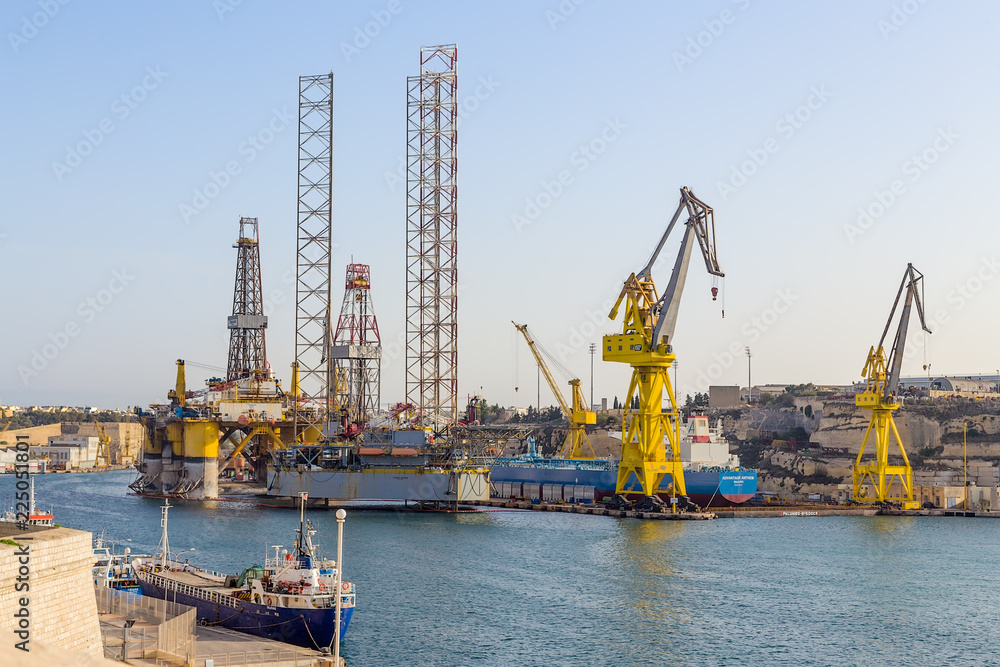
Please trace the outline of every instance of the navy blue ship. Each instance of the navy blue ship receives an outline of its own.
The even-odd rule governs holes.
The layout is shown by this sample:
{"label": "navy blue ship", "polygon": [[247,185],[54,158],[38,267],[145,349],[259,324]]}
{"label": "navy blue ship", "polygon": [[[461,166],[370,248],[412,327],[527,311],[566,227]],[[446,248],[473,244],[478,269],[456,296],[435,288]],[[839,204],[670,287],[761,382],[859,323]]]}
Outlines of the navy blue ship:
{"label": "navy blue ship", "polygon": [[303,498],[294,549],[291,553],[276,547],[274,557],[266,557],[264,566],[255,565],[246,569],[238,576],[209,571],[170,559],[166,535],[166,518],[168,505],[164,507],[164,531],[157,559],[135,564],[135,570],[143,595],[196,607],[199,624],[216,625],[267,638],[322,651],[330,651],[336,636],[337,601],[340,600],[340,639],[345,638],[355,607],[355,586],[339,579],[336,562],[317,558],[311,538],[316,532],[305,518]]}
{"label": "navy blue ship", "polygon": [[[575,502],[599,501],[615,494],[619,462],[609,459],[595,459],[587,460],[543,457],[537,454],[533,439],[529,439],[528,453],[522,456],[498,458],[491,469],[491,480],[499,497]],[[738,456],[729,454],[728,445],[717,427],[711,429],[706,416],[692,416],[687,420],[681,443],[681,452],[685,467],[684,479],[688,497],[700,507],[738,505],[751,499],[757,491],[757,471],[740,467]],[[632,476],[633,487],[626,491],[641,492],[638,481]],[[669,476],[661,486],[661,490],[670,484]]]}

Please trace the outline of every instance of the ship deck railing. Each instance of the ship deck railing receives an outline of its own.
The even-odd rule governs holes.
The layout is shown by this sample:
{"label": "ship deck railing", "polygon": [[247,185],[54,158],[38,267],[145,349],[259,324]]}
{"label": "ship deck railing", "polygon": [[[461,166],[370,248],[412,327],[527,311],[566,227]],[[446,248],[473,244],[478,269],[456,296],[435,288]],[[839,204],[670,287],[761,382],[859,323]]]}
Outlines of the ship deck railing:
{"label": "ship deck railing", "polygon": [[233,608],[239,608],[241,600],[237,598],[206,587],[193,586],[155,573],[146,573],[147,580],[152,584],[163,587],[166,595],[166,591],[170,590],[212,602],[217,602]]}

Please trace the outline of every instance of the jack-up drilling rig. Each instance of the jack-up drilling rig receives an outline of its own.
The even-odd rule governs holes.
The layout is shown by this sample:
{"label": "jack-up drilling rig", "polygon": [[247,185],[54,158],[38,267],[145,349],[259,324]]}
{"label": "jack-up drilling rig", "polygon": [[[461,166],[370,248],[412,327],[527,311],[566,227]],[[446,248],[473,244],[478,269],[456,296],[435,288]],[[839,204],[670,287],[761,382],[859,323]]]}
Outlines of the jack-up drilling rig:
{"label": "jack-up drilling rig", "polygon": [[587,409],[578,377],[567,382],[572,388],[572,405],[567,403],[557,385],[543,357],[540,348],[531,337],[526,324],[520,325],[512,321],[517,330],[521,332],[535,358],[538,365],[569,424],[568,432],[563,446],[562,457],[573,459],[592,460],[596,458],[593,448],[586,434],[585,425],[596,424],[596,413]]}
{"label": "jack-up drilling rig", "polygon": [[[708,273],[717,278],[725,277],[718,263],[713,209],[697,198],[687,187],[682,187],[679,204],[666,230],[645,266],[627,278],[609,318],[615,320],[625,300],[622,334],[603,336],[603,360],[631,364],[633,373],[625,404],[630,406],[638,393],[638,410],[627,410],[623,427],[622,449],[615,495],[640,492],[647,498],[643,502],[658,504],[657,492],[664,477],[671,476],[673,495],[687,496],[680,454],[680,426],[678,405],[667,373],[675,358],[672,342],[678,311],[693,247],[696,241],[701,250]],[[662,296],[658,296],[652,276],[652,270],[671,232],[685,210],[688,214],[684,234],[668,285]],[[664,392],[669,400],[669,410],[663,407]],[[712,285],[713,301],[717,296],[719,287]],[[664,436],[670,444],[669,458],[665,447]],[[634,489],[633,475],[638,481],[641,489]]]}
{"label": "jack-up drilling rig", "polygon": [[[856,406],[873,412],[853,470],[853,499],[859,502],[882,503],[902,503],[904,509],[914,509],[920,505],[913,499],[913,479],[912,468],[895,424],[892,413],[900,407],[897,393],[909,319],[912,306],[915,302],[922,329],[931,334],[925,322],[923,303],[923,274],[908,264],[878,345],[871,347],[862,373],[866,379],[866,389],[856,396]],[[905,289],[905,295],[900,320],[890,353],[887,361],[883,345]],[[889,465],[890,431],[905,465]],[[875,436],[875,457],[869,463],[861,464],[872,432]],[[898,479],[899,485],[898,492],[893,494],[893,485]]]}

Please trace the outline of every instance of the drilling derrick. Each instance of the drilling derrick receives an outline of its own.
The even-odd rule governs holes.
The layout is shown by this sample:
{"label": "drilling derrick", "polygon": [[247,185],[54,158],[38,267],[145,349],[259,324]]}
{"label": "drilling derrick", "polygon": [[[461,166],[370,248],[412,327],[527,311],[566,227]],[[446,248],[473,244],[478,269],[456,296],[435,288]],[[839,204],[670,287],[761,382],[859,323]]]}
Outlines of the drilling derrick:
{"label": "drilling derrick", "polygon": [[331,362],[328,352],[331,340],[332,173],[333,127],[333,73],[325,75],[300,77],[298,175],[295,359],[293,367],[292,392],[295,403],[293,422],[295,443],[313,444],[323,439],[330,406],[330,389]]}
{"label": "drilling derrick", "polygon": [[405,381],[407,402],[415,405],[425,424],[439,428],[458,419],[457,361],[457,313],[458,291],[457,266],[457,49],[455,45],[422,47],[420,54],[420,76],[408,77],[407,154],[406,298],[406,363]]}
{"label": "drilling derrick", "polygon": [[344,298],[331,352],[334,365],[334,404],[339,413],[343,432],[347,435],[355,435],[378,410],[380,394],[380,365],[381,351],[380,336],[371,298],[370,269],[368,265],[351,263],[347,267]]}
{"label": "drilling derrick", "polygon": [[232,314],[228,319],[228,327],[231,333],[226,381],[231,382],[246,378],[263,379],[270,375],[266,360],[265,333],[267,318],[263,313],[263,306],[258,229],[258,218],[242,217],[238,242],[233,247],[238,249]]}
{"label": "drilling derrick", "polygon": [[[866,389],[856,395],[856,407],[873,411],[853,471],[853,499],[858,502],[885,503],[902,503],[904,509],[918,509],[920,504],[913,498],[913,479],[912,468],[893,418],[893,411],[901,407],[897,395],[910,313],[915,303],[922,330],[930,333],[925,321],[923,302],[923,275],[909,263],[878,345],[871,347],[862,372],[866,379]],[[905,296],[895,338],[887,360],[883,345],[904,292]],[[895,443],[904,465],[890,465],[888,459],[891,441]],[[875,450],[873,459],[867,463],[862,462],[870,437],[874,432],[875,438]]]}
{"label": "drilling derrick", "polygon": [[[625,302],[622,333],[603,336],[603,360],[627,363],[634,369],[625,404],[630,405],[637,396],[639,408],[625,412],[621,455],[615,494],[642,493],[645,497],[644,503],[658,503],[656,496],[662,482],[669,477],[673,495],[687,496],[680,453],[680,423],[678,407],[668,372],[675,359],[673,340],[679,306],[693,249],[696,244],[700,248],[708,273],[717,278],[724,277],[717,258],[713,210],[686,188],[681,188],[680,202],[665,232],[645,266],[627,278],[609,318],[614,320]],[[666,290],[659,297],[651,274],[669,235],[685,210],[688,214],[681,243]],[[719,290],[713,285],[712,294],[714,300]],[[663,399],[669,399],[669,405],[664,410]],[[664,439],[671,445],[668,452],[665,446]],[[635,489],[634,477],[640,488]]]}

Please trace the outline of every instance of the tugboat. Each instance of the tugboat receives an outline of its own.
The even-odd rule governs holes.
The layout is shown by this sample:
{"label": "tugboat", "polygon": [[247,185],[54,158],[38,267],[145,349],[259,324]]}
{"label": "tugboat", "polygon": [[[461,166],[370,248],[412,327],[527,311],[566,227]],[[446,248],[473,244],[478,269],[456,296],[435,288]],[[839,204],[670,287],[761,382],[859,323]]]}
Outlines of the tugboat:
{"label": "tugboat", "polygon": [[28,503],[16,502],[14,506],[8,509],[3,516],[0,516],[0,522],[11,523],[17,523],[23,525],[53,527],[54,516],[51,510],[45,511],[38,509],[35,504],[34,481],[33,475],[29,475],[29,490]]}
{"label": "tugboat", "polygon": [[343,641],[355,608],[355,586],[341,579],[337,562],[318,558],[311,537],[317,533],[305,517],[305,494],[300,499],[300,522],[292,553],[275,546],[274,558],[265,557],[265,566],[253,565],[237,576],[204,570],[171,558],[167,535],[168,502],[162,508],[162,536],[156,557],[149,561],[138,559],[134,560],[136,575],[143,595],[197,607],[199,624],[219,626],[328,653],[336,639],[336,617],[340,611],[339,639]]}

